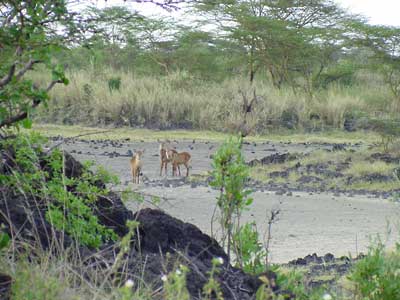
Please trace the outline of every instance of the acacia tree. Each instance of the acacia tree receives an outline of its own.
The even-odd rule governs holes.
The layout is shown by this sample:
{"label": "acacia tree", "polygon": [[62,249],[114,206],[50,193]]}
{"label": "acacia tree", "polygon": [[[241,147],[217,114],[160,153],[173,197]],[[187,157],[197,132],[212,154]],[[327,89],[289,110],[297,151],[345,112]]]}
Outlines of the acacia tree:
{"label": "acacia tree", "polygon": [[294,76],[304,75],[312,78],[311,74],[321,69],[321,64],[326,65],[325,59],[330,57],[324,54],[329,48],[324,45],[328,44],[332,46],[329,42],[332,37],[332,30],[339,31],[340,23],[344,16],[343,12],[333,1],[327,0],[308,1],[304,0],[223,0],[212,1],[203,0],[196,6],[199,11],[214,17],[220,29],[226,33],[227,37],[235,40],[244,47],[248,58],[248,69],[250,83],[254,80],[256,72],[263,68],[270,74],[273,84],[279,88],[285,83],[295,86]]}
{"label": "acacia tree", "polygon": [[[61,66],[52,63],[50,54],[59,48],[63,35],[58,33],[59,27],[65,25],[71,20],[64,0],[51,1],[39,0],[37,1],[2,1],[0,5],[0,21],[2,25],[0,29],[0,58],[1,62],[0,69],[0,128],[8,127],[23,121],[25,128],[30,126],[29,118],[31,110],[48,99],[48,92],[58,83],[68,83]],[[47,86],[39,86],[29,79],[25,75],[39,64],[43,65],[52,72],[52,79]]]}
{"label": "acacia tree", "polygon": [[369,59],[369,66],[373,68],[373,70],[377,70],[382,74],[385,81],[399,106],[400,104],[400,28],[387,26],[375,26],[360,22],[353,22],[353,26],[356,34],[353,39],[354,45],[367,47],[368,49],[372,50]]}
{"label": "acacia tree", "polygon": [[[92,1],[66,0],[41,0],[19,1],[7,0],[0,2],[0,118],[0,130],[4,130],[9,127],[21,124],[25,127],[31,127],[30,115],[33,109],[49,99],[48,93],[57,83],[68,84],[68,80],[65,75],[63,66],[54,62],[53,55],[59,50],[67,45],[80,43],[85,37],[88,30],[96,31],[96,19],[89,17],[84,17],[70,9],[73,4],[86,5]],[[44,86],[38,85],[26,75],[39,65],[51,73],[52,79]],[[168,9],[175,9],[176,5],[184,0],[133,0],[129,2],[150,2]]]}

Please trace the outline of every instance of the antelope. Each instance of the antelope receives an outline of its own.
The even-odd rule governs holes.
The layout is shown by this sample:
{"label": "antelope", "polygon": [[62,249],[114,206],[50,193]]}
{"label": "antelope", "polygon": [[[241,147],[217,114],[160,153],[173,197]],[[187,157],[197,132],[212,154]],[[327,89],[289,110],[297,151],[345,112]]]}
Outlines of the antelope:
{"label": "antelope", "polygon": [[132,157],[130,161],[131,170],[133,179],[133,183],[135,184],[135,183],[139,184],[139,177],[142,170],[142,162],[141,158],[144,152],[144,150],[140,151],[137,151]]}
{"label": "antelope", "polygon": [[191,157],[191,155],[187,152],[182,152],[180,153],[175,153],[172,155],[173,175],[173,176],[177,175],[177,168],[179,171],[179,176],[181,176],[179,165],[184,164],[187,170],[186,177],[189,175],[189,164]]}
{"label": "antelope", "polygon": [[161,164],[160,169],[160,176],[162,176],[162,171],[164,167],[165,170],[165,175],[167,175],[167,166],[169,162],[171,162],[173,154],[177,153],[178,152],[174,149],[169,149],[166,144],[165,142],[161,143],[159,148],[160,154],[160,160]]}

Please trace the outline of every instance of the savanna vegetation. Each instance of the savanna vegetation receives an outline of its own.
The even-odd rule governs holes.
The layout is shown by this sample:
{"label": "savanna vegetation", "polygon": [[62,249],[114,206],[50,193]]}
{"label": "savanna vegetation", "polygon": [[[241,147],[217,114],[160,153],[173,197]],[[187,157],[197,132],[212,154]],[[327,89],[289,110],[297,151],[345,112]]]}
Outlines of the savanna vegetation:
{"label": "savanna vegetation", "polygon": [[[91,20],[83,42],[71,44],[54,55],[53,60],[63,66],[70,83],[67,87],[58,86],[50,93],[52,101],[38,113],[37,120],[51,123],[102,126],[106,125],[170,129],[183,128],[260,134],[284,128],[309,132],[330,129],[371,129],[382,130],[382,126],[373,122],[376,118],[396,121],[399,108],[399,28],[370,25],[360,16],[350,15],[332,1],[203,1],[187,3],[184,10],[189,12],[190,26],[185,18],[145,17],[124,7],[88,8],[80,15]],[[47,73],[38,69],[30,75],[38,82],[48,82]]]}
{"label": "savanna vegetation", "polygon": [[[223,233],[220,244],[201,234],[213,252],[196,252],[188,246],[174,252],[160,246],[151,253],[149,243],[143,243],[146,231],[145,220],[126,209],[120,197],[109,189],[119,181],[103,169],[93,170],[93,166],[76,162],[70,155],[53,148],[42,135],[21,133],[20,128],[31,128],[33,121],[66,124],[128,126],[132,127],[205,129],[238,133],[244,136],[282,128],[310,131],[325,129],[374,130],[381,135],[383,147],[386,151],[397,136],[397,116],[400,100],[400,29],[370,25],[361,17],[348,14],[332,1],[252,1],[145,1],[172,11],[182,2],[192,14],[192,26],[165,18],[145,17],[122,6],[102,9],[92,6],[90,1],[57,0],[53,1],[0,1],[0,186],[0,297],[16,299],[223,299],[234,293],[224,279],[232,276],[246,282],[253,290],[234,290],[255,299],[332,299],[335,295],[329,289],[313,290],[304,286],[302,274],[281,270],[268,262],[268,245],[261,244],[255,223],[241,224],[241,213],[252,204],[251,191],[245,187],[251,173],[241,154],[242,139],[229,139],[214,155],[212,186],[220,191],[216,204],[217,214],[214,220]],[[355,266],[346,280],[346,292],[339,296],[350,299],[399,299],[399,245],[389,253],[379,242]],[[397,169],[390,163],[376,162],[367,169],[360,158],[342,170],[347,176],[366,176],[372,171],[389,176]],[[142,203],[142,196],[124,191],[123,196]],[[194,297],[193,282],[203,281],[202,289]],[[301,164],[312,165],[311,157],[301,157]],[[209,255],[200,265],[194,263],[203,255]],[[279,212],[271,212],[270,227]],[[152,268],[157,276],[146,281]],[[349,159],[337,154],[337,161]]]}

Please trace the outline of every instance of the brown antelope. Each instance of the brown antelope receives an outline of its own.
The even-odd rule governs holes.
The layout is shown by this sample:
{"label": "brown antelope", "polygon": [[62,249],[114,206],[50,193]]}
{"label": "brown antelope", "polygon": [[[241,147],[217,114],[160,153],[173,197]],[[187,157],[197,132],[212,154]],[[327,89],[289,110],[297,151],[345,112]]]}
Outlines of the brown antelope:
{"label": "brown antelope", "polygon": [[165,170],[165,175],[167,175],[167,166],[169,162],[171,162],[173,154],[177,153],[178,152],[174,149],[171,149],[167,147],[166,143],[162,142],[164,143],[161,143],[159,148],[160,152],[160,160],[161,164],[160,169],[160,176],[162,176],[162,171],[164,167]]}
{"label": "brown antelope", "polygon": [[173,176],[177,175],[177,168],[179,171],[179,176],[181,176],[179,165],[184,164],[187,170],[186,177],[189,175],[189,164],[191,157],[191,155],[187,152],[182,152],[180,153],[175,153],[172,155],[173,175]]}
{"label": "brown antelope", "polygon": [[144,150],[140,151],[137,151],[132,157],[130,161],[131,170],[133,179],[133,183],[135,183],[139,184],[139,177],[142,170],[142,162],[141,158],[144,152]]}

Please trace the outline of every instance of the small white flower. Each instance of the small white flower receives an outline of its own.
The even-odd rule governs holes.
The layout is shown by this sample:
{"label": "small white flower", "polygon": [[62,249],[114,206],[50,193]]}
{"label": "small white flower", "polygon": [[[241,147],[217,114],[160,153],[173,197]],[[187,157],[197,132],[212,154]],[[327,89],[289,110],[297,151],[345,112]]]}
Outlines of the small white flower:
{"label": "small white flower", "polygon": [[166,282],[168,278],[167,277],[166,275],[162,275],[161,278],[162,281],[165,282]]}
{"label": "small white flower", "polygon": [[176,272],[177,275],[181,275],[182,273],[180,269],[177,269]]}
{"label": "small white flower", "polygon": [[327,293],[325,293],[322,298],[324,300],[332,300],[333,299],[331,295]]}
{"label": "small white flower", "polygon": [[129,279],[125,282],[125,287],[130,288],[132,288],[134,284],[133,280]]}
{"label": "small white flower", "polygon": [[222,265],[224,263],[224,259],[222,257],[218,257],[217,259],[218,263]]}

